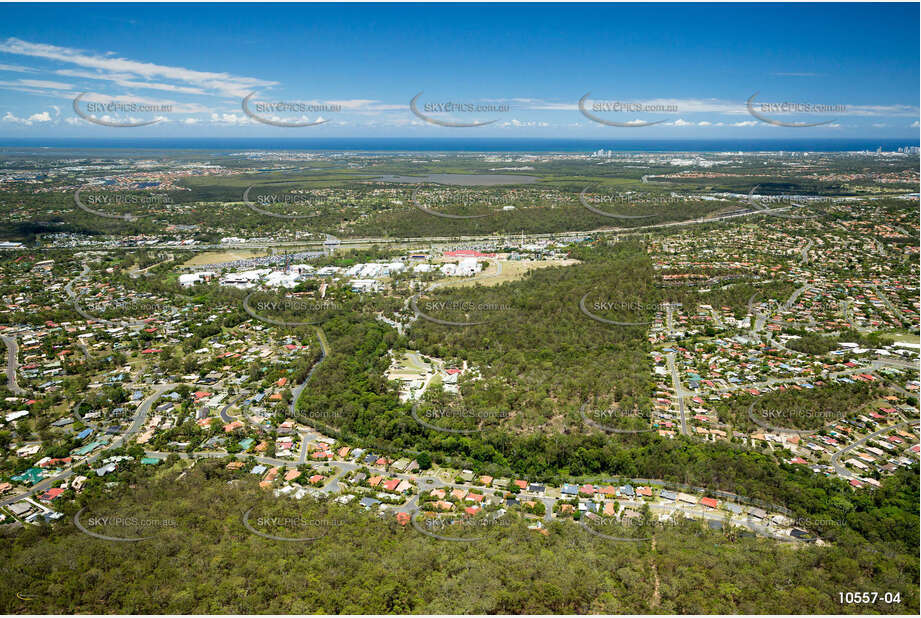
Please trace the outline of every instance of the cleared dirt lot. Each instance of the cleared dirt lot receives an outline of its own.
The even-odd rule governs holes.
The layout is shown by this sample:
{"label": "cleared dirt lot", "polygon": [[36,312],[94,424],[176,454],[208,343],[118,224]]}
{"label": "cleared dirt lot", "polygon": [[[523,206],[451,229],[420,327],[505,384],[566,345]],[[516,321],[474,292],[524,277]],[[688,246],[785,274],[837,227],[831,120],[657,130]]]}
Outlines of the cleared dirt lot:
{"label": "cleared dirt lot", "polygon": [[206,252],[197,254],[182,265],[186,266],[191,266],[215,264],[230,261],[260,257],[268,255],[268,251],[254,250],[230,250],[232,251],[214,252]]}
{"label": "cleared dirt lot", "polygon": [[496,285],[521,279],[528,271],[556,266],[568,266],[578,263],[578,260],[570,259],[533,261],[529,260],[519,260],[515,261],[488,259],[489,265],[474,277],[468,277],[446,280],[438,286],[442,288],[462,287],[476,285]]}

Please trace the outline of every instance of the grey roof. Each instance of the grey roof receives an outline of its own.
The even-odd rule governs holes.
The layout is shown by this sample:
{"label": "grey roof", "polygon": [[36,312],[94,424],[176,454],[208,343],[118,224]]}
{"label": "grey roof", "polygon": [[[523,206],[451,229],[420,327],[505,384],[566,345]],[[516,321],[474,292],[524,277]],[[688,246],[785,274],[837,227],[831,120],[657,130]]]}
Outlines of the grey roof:
{"label": "grey roof", "polygon": [[677,500],[677,494],[671,491],[662,489],[659,494],[661,498],[669,500]]}
{"label": "grey roof", "polygon": [[95,470],[96,474],[101,477],[116,470],[116,463],[110,463],[100,468]]}

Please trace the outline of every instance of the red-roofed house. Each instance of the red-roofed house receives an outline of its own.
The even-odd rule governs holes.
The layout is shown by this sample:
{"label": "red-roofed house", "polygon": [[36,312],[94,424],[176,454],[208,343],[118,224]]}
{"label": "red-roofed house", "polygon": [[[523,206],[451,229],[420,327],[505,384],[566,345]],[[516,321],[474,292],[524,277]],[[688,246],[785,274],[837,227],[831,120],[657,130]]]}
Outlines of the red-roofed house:
{"label": "red-roofed house", "polygon": [[57,498],[64,493],[64,489],[57,488],[50,489],[40,496],[40,499],[44,501],[52,501]]}

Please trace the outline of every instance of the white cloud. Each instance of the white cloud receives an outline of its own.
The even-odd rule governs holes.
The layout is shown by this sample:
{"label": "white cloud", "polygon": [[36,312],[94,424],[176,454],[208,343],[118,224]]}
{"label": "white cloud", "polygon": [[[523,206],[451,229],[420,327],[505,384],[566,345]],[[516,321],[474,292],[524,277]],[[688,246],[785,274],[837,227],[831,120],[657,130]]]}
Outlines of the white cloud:
{"label": "white cloud", "polygon": [[747,127],[756,126],[760,124],[759,122],[752,120],[748,121],[743,121],[732,123],[727,126],[738,127]]}
{"label": "white cloud", "polygon": [[[733,102],[714,99],[646,98],[607,96],[598,95],[586,100],[585,107],[589,112],[593,102],[617,102],[669,108],[674,108],[678,111],[673,113],[745,113],[744,102]],[[549,111],[579,111],[578,102],[551,102],[538,99],[508,99],[498,101],[507,101],[519,103],[526,109]],[[658,113],[670,113],[668,112],[654,112]]]}
{"label": "white cloud", "polygon": [[919,110],[918,106],[900,105],[847,105],[844,113],[849,115],[868,116],[918,116]]}
{"label": "white cloud", "polygon": [[19,65],[0,64],[0,71],[17,72],[23,72],[21,73],[30,72],[38,72],[38,70],[32,68]]}
{"label": "white cloud", "polygon": [[88,71],[65,69],[55,71],[55,75],[108,81],[125,88],[149,89],[167,91],[177,93],[201,95],[207,94],[203,89],[199,88],[154,82],[147,82],[132,80],[130,75],[110,73],[96,73]]}
{"label": "white cloud", "polygon": [[532,121],[524,121],[512,118],[511,120],[500,123],[499,126],[507,128],[508,127],[537,127],[544,128],[550,126],[548,122]]}
{"label": "white cloud", "polygon": [[211,124],[227,126],[235,126],[251,124],[252,122],[250,118],[242,114],[238,115],[234,113],[211,113],[210,118]]}
{"label": "white cloud", "polygon": [[34,43],[15,38],[9,38],[0,43],[0,51],[11,54],[41,58],[72,64],[86,68],[129,75],[137,79],[149,80],[157,78],[171,80],[228,97],[243,97],[256,89],[276,85],[276,82],[224,73],[206,72],[180,67],[167,66],[121,58],[111,54],[101,55],[89,53],[76,49],[46,44]]}
{"label": "white cloud", "polygon": [[74,88],[71,84],[62,82],[43,80],[20,79],[18,83],[24,86],[36,88],[41,88],[61,90],[65,90]]}
{"label": "white cloud", "polygon": [[34,124],[39,124],[50,123],[53,119],[51,114],[47,111],[35,113],[27,117],[18,117],[9,111],[3,116],[2,121],[27,126],[31,126]]}

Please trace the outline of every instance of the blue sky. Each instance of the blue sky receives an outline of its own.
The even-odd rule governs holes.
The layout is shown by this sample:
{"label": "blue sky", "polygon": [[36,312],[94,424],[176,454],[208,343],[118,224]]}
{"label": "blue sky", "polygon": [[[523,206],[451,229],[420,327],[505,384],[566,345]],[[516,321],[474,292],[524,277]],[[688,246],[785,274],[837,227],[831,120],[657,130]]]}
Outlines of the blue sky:
{"label": "blue sky", "polygon": [[[0,137],[270,136],[275,137],[602,137],[614,139],[698,138],[889,137],[919,139],[919,9],[917,4],[824,4],[347,4],[343,5],[241,4],[3,4],[0,28]],[[816,106],[796,111],[764,105],[786,103]],[[437,105],[449,102],[464,106],[444,113]],[[74,113],[73,98],[85,92],[77,105],[88,121]],[[156,123],[131,127],[100,126],[98,122],[116,124]],[[266,107],[265,103],[284,103],[293,112]],[[753,117],[745,103],[756,93],[751,105],[763,118]],[[155,111],[117,107],[126,105],[155,106]],[[245,115],[240,102],[254,93]],[[409,101],[420,92],[416,115]],[[799,123],[824,123],[812,127],[780,126]],[[488,124],[469,128],[442,124]],[[280,122],[313,126],[277,127]]]}

